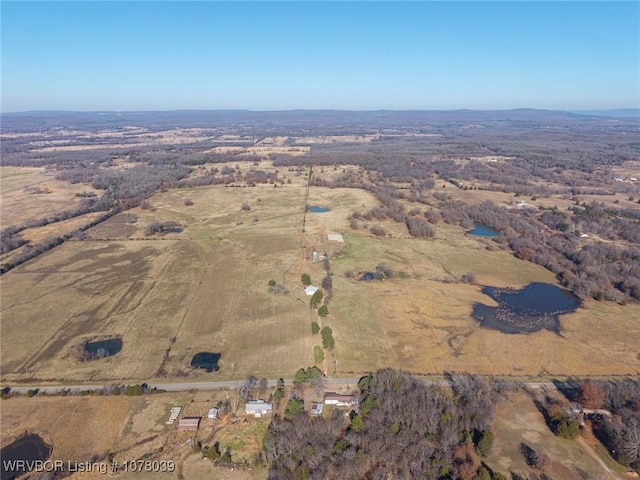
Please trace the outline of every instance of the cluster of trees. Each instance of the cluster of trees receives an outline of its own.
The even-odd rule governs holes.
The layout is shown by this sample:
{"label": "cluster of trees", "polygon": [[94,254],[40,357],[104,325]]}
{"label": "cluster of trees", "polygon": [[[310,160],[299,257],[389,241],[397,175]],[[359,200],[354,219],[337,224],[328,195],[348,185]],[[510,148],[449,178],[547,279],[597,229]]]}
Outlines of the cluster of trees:
{"label": "cluster of trees", "polygon": [[76,356],[77,360],[82,362],[97,359],[101,359],[106,357],[110,355],[109,351],[104,348],[99,348],[94,352],[87,349],[87,340],[77,347]]}
{"label": "cluster of trees", "polygon": [[[596,409],[604,408],[610,411],[612,415],[592,418],[594,433],[607,448],[616,461],[640,473],[640,380],[627,380],[621,381],[608,381],[584,380],[579,382],[577,391],[567,390],[565,394],[571,399],[576,400],[586,407]],[[577,394],[577,398],[573,395]]]}
{"label": "cluster of trees", "polygon": [[332,275],[329,271],[329,266],[328,261],[325,257],[326,264],[327,274],[323,279],[321,283],[322,288],[326,293],[323,300],[325,307],[329,302],[333,294],[333,284]]}
{"label": "cluster of trees", "polygon": [[277,283],[274,279],[270,279],[268,283],[269,289],[270,292],[276,294],[285,294],[285,295],[289,293],[288,289],[281,284]]}
{"label": "cluster of trees", "polygon": [[65,234],[59,237],[50,236],[36,244],[24,244],[22,251],[15,254],[9,259],[0,265],[0,274],[3,274],[21,264],[55,247],[72,238],[81,236],[83,232],[111,217],[115,212],[109,211],[70,234]]}
{"label": "cluster of trees", "polygon": [[427,219],[416,216],[407,216],[405,219],[408,231],[412,236],[417,237],[424,237],[429,238],[435,236],[435,229]]}
{"label": "cluster of trees", "polygon": [[395,478],[454,479],[472,480],[477,474],[487,478],[505,478],[483,467],[480,452],[486,456],[491,444],[488,423],[496,404],[501,398],[500,386],[490,379],[465,375],[451,376],[455,386],[453,395],[441,388],[425,384],[407,374],[386,369],[362,378],[359,384],[360,410],[345,418],[339,411],[315,419],[303,414],[292,415],[290,419],[274,417],[264,442],[262,458],[270,464],[269,479],[299,478]]}
{"label": "cluster of trees", "polygon": [[148,225],[145,230],[145,235],[150,236],[157,234],[172,233],[170,232],[178,233],[182,230],[182,226],[179,222],[171,221],[164,222],[153,222]]}
{"label": "cluster of trees", "polygon": [[322,346],[327,350],[333,350],[335,347],[335,342],[332,330],[329,326],[325,326],[320,332],[321,337],[322,341]]}
{"label": "cluster of trees", "polygon": [[[582,298],[591,297],[600,300],[611,300],[622,302],[627,298],[640,299],[640,248],[623,242],[611,243],[590,243],[583,245],[580,241],[579,232],[570,216],[556,210],[542,211],[527,209],[507,210],[489,201],[476,205],[467,205],[459,201],[443,200],[440,205],[442,218],[445,222],[471,228],[476,220],[498,231],[500,235],[496,241],[511,249],[517,257],[540,264],[556,274],[561,283]],[[601,218],[603,222],[607,217],[603,213]]]}
{"label": "cluster of trees", "polygon": [[268,380],[265,378],[261,378],[259,381],[255,376],[251,375],[252,376],[247,377],[243,383],[238,390],[240,400],[245,402],[250,400],[254,395],[265,396],[268,386]]}
{"label": "cluster of trees", "polygon": [[318,367],[314,366],[306,369],[302,368],[297,371],[293,380],[294,390],[295,393],[300,394],[305,385],[312,387],[317,395],[321,395],[323,393],[326,383],[326,379],[321,370]]}
{"label": "cluster of trees", "polygon": [[[112,385],[93,390],[81,390],[73,392],[71,389],[63,389],[58,392],[61,397],[65,397],[69,395],[90,396],[107,396],[112,395],[117,396],[121,395],[132,396],[138,396],[150,394],[163,393],[156,387],[150,388],[147,383],[132,385]],[[13,390],[9,387],[4,387],[0,389],[0,399],[6,400],[20,393]],[[30,389],[27,396],[32,397],[39,394],[39,389]],[[56,395],[47,392],[42,394],[47,396]]]}
{"label": "cluster of trees", "polygon": [[551,462],[550,458],[546,453],[535,450],[524,442],[520,444],[520,449],[524,457],[526,462],[529,466],[533,468],[544,472],[551,466]]}
{"label": "cluster of trees", "polygon": [[315,291],[311,297],[310,302],[310,308],[313,310],[317,308],[321,305],[323,299],[323,295],[322,290],[319,289]]}
{"label": "cluster of trees", "polygon": [[27,243],[27,242],[23,237],[19,235],[20,229],[15,226],[10,226],[0,231],[0,254],[4,254],[17,248]]}

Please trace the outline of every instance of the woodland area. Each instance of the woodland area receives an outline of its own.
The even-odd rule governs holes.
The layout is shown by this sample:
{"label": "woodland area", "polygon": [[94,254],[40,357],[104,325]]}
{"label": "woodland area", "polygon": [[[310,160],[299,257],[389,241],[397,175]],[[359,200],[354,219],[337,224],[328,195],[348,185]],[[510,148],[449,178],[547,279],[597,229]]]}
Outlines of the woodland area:
{"label": "woodland area", "polygon": [[289,419],[275,418],[271,423],[264,444],[263,459],[271,465],[269,479],[306,478],[312,479],[335,478],[406,478],[435,479],[456,478],[472,480],[479,472],[487,478],[506,478],[483,466],[482,457],[490,451],[493,435],[488,425],[496,404],[510,391],[508,385],[489,378],[455,374],[450,376],[454,394],[439,387],[430,386],[402,372],[386,369],[362,378],[359,384],[360,407],[358,412],[353,411],[346,419],[342,412],[334,411],[332,415],[314,418],[303,412]]}
{"label": "woodland area", "polygon": [[[509,472],[494,471],[484,462],[493,445],[494,436],[490,423],[497,405],[512,393],[523,388],[523,384],[496,380],[489,377],[458,374],[447,374],[451,389],[430,385],[403,372],[385,369],[364,377],[359,382],[359,411],[352,410],[347,418],[338,410],[331,415],[315,418],[303,412],[281,418],[276,416],[271,423],[263,447],[262,459],[270,465],[269,479],[306,478],[361,478],[380,479],[391,478],[444,480],[449,479],[506,479]],[[550,429],[556,436],[573,439],[580,435],[581,428],[579,418],[582,409],[608,409],[610,416],[599,415],[588,417],[596,436],[619,463],[640,473],[640,382],[631,380],[616,381],[579,380],[560,382],[557,387],[567,396],[564,400],[532,394]],[[550,464],[548,453],[535,450],[523,442],[520,449],[528,465],[541,473],[542,479]]]}
{"label": "woodland area", "polygon": [[[389,218],[405,225],[412,236],[432,238],[440,222],[471,228],[478,221],[500,232],[496,242],[512,251],[517,257],[543,265],[557,276],[558,280],[580,297],[623,302],[640,299],[640,209],[581,200],[581,196],[622,194],[637,205],[640,200],[640,183],[616,182],[612,168],[640,158],[639,120],[632,117],[612,119],[549,111],[516,110],[500,112],[464,111],[440,112],[347,112],[325,111],[270,112],[150,112],[133,114],[47,113],[5,114],[2,118],[2,165],[34,166],[52,169],[60,180],[89,183],[101,193],[84,199],[78,208],[36,222],[6,225],[1,232],[2,254],[24,245],[20,232],[31,226],[40,226],[92,212],[105,212],[103,218],[144,203],[145,199],[161,188],[268,183],[286,186],[285,174],[254,169],[240,172],[233,162],[253,157],[236,153],[211,153],[219,145],[249,146],[268,135],[290,136],[285,145],[294,141],[303,146],[307,137],[312,148],[306,155],[268,154],[275,167],[290,173],[307,166],[330,167],[339,171],[343,165],[357,165],[360,171],[345,169],[331,181],[317,175],[310,180],[313,185],[361,188],[371,191],[381,204],[367,212],[354,211],[349,220],[353,229],[367,223],[372,234],[386,237],[387,230],[374,222]],[[573,201],[570,210],[521,208],[509,210],[489,201],[477,206],[451,198],[450,188],[505,192],[517,197],[563,195]],[[59,141],[62,147],[90,141],[67,133],[74,128],[94,133],[106,132],[123,133],[117,140],[118,147],[77,151],[40,151],[31,147],[39,142]],[[138,146],[127,133],[133,124],[149,133],[173,128],[199,128],[199,140],[188,143]],[[67,239],[50,239],[30,248],[1,266],[3,272]],[[314,144],[311,135],[350,135],[376,135],[375,140]],[[582,246],[578,237],[585,230],[603,240]],[[510,160],[491,163],[473,160],[486,155],[502,156]],[[124,159],[134,166],[125,170],[114,168],[115,162]],[[449,182],[450,190],[434,188],[437,180]],[[222,135],[235,135],[233,142],[215,140]],[[416,204],[406,212],[406,201]]]}

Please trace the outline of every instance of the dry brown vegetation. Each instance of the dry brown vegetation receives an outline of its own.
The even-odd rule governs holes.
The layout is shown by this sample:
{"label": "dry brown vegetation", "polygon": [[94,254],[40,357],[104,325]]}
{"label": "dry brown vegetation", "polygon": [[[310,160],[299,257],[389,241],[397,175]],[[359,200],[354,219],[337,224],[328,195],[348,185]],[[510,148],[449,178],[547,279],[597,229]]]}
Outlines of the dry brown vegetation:
{"label": "dry brown vegetation", "polygon": [[[286,172],[295,182],[283,187],[262,186],[239,188],[218,186],[176,189],[158,193],[150,199],[153,209],[137,208],[113,217],[86,232],[86,240],[68,242],[3,276],[2,378],[9,380],[26,376],[33,381],[138,379],[211,376],[188,367],[192,356],[201,350],[222,353],[221,368],[214,378],[240,378],[251,374],[274,378],[291,375],[302,365],[312,365],[313,346],[321,342],[310,334],[310,321],[317,318],[308,310],[308,298],[302,292],[299,273],[306,272],[318,286],[326,273],[322,262],[311,263],[311,251],[327,252],[334,277],[330,315],[320,320],[321,327],[331,326],[336,340],[335,355],[326,357],[325,370],[339,375],[356,374],[387,366],[422,373],[453,371],[523,376],[536,375],[636,374],[640,364],[632,345],[640,344],[640,335],[632,323],[640,314],[639,306],[589,301],[575,313],[561,317],[562,336],[546,331],[525,335],[508,335],[479,327],[470,315],[474,302],[492,303],[475,285],[446,282],[471,271],[480,285],[521,287],[533,281],[554,282],[552,274],[541,267],[515,258],[486,240],[468,236],[462,228],[439,223],[434,239],[411,239],[404,224],[386,220],[379,222],[390,235],[379,239],[362,228],[354,232],[348,225],[347,216],[354,210],[366,211],[378,205],[375,198],[365,190],[311,187],[306,203],[332,208],[326,213],[307,213],[304,236],[301,228],[305,207],[305,177]],[[103,360],[78,363],[71,352],[82,341],[121,335],[124,347],[119,354]],[[384,262],[402,274],[402,278],[368,283],[345,278],[346,271],[369,271]],[[149,223],[178,222],[184,231],[147,237],[144,232]],[[288,288],[290,295],[271,294],[266,284],[272,279]],[[344,232],[347,244],[327,241],[327,232]],[[20,325],[31,325],[30,335],[23,335]],[[192,199],[194,206],[184,206],[184,197]],[[241,169],[255,166],[249,161]]]}
{"label": "dry brown vegetation", "polygon": [[[86,184],[73,184],[55,179],[55,173],[42,173],[44,169],[38,168],[1,166],[0,171],[0,189],[2,228],[12,225],[20,225],[26,223],[30,220],[36,220],[63,211],[73,211],[81,202],[81,198],[75,197],[75,193],[96,192],[91,186]],[[24,188],[39,187],[50,190],[51,193],[39,193],[33,194],[25,193]]]}
{"label": "dry brown vegetation", "polygon": [[537,452],[548,455],[551,461],[551,466],[546,472],[550,477],[571,480],[578,480],[586,478],[620,478],[604,470],[601,465],[580,442],[557,437],[549,430],[542,415],[536,408],[531,398],[526,393],[517,393],[497,407],[491,427],[495,435],[495,442],[486,463],[493,469],[502,472],[513,472],[526,478],[537,472],[528,465],[521,450],[521,444],[524,443]]}
{"label": "dry brown vegetation", "polygon": [[206,412],[220,400],[233,397],[229,392],[219,391],[194,394],[166,393],[141,397],[109,396],[68,397],[64,398],[37,395],[33,398],[15,397],[2,402],[2,428],[0,443],[3,447],[26,432],[39,434],[53,449],[50,459],[71,462],[107,464],[109,453],[118,463],[145,458],[153,460],[175,462],[176,468],[174,472],[122,472],[114,476],[109,468],[108,474],[80,472],[68,477],[74,479],[120,478],[163,479],[194,478],[231,478],[246,479],[267,477],[264,469],[257,468],[232,474],[230,467],[215,467],[209,462],[203,462],[201,454],[195,453],[185,440],[194,433],[178,432],[175,424],[166,425],[170,410],[174,405],[183,407],[182,415],[204,416],[195,440],[207,446],[218,440],[221,446],[232,448],[232,457],[241,462],[245,457],[253,460],[259,452],[269,419],[244,419],[242,414],[239,421],[206,419]]}
{"label": "dry brown vegetation", "polygon": [[[546,331],[525,335],[508,335],[478,326],[469,313],[474,301],[492,305],[492,300],[481,293],[479,286],[454,283],[442,283],[442,279],[459,277],[467,272],[475,272],[477,284],[519,287],[535,281],[554,283],[553,275],[541,267],[515,258],[504,250],[487,251],[489,241],[468,236],[458,227],[439,225],[436,239],[377,239],[357,233],[348,235],[345,255],[333,261],[334,277],[333,324],[339,375],[387,366],[418,372],[438,373],[453,371],[506,375],[554,375],[626,373],[634,374],[640,371],[640,363],[632,346],[640,340],[633,321],[640,313],[638,306],[588,301],[577,312],[561,317],[561,335]],[[344,272],[370,270],[382,261],[408,277],[379,282],[360,282],[345,278]]]}

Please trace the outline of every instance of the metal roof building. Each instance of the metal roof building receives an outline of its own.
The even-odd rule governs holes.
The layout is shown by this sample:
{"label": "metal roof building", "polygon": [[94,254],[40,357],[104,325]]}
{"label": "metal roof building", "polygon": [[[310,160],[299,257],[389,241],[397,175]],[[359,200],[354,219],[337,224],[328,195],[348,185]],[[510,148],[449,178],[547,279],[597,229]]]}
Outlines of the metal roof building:
{"label": "metal roof building", "polygon": [[178,430],[189,431],[197,431],[200,423],[201,417],[185,417],[180,419],[178,423]]}
{"label": "metal roof building", "polygon": [[273,405],[262,400],[256,400],[254,401],[250,401],[245,404],[245,410],[246,414],[250,414],[258,417],[272,412],[273,408]]}
{"label": "metal roof building", "polygon": [[326,392],[324,398],[324,403],[328,405],[347,406],[357,405],[358,401],[355,395],[344,395],[338,394],[334,392]]}

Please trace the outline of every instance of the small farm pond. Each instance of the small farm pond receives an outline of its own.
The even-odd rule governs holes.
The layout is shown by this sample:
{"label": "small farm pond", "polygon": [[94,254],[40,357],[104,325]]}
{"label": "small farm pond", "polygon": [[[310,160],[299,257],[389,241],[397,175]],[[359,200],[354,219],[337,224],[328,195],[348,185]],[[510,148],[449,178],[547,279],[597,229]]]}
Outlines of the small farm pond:
{"label": "small farm pond", "polygon": [[19,438],[15,441],[0,450],[1,465],[0,480],[8,480],[16,478],[24,474],[26,470],[13,468],[12,461],[21,460],[30,462],[37,461],[43,461],[49,458],[52,451],[52,447],[46,444],[41,437],[35,434],[28,434]]}
{"label": "small farm pond", "polygon": [[218,362],[221,357],[221,353],[201,352],[195,354],[191,362],[191,366],[195,368],[201,368],[206,370],[207,372],[218,371],[219,367]]}
{"label": "small farm pond", "polygon": [[308,210],[313,213],[323,213],[331,211],[329,210],[331,209],[327,207],[315,206],[310,206]]}
{"label": "small farm pond", "polygon": [[370,281],[377,280],[379,275],[375,272],[365,272],[360,276],[359,280],[362,281]]}
{"label": "small farm pond", "polygon": [[476,222],[473,229],[468,232],[469,234],[477,236],[491,237],[498,236],[499,232],[483,224]]}
{"label": "small farm pond", "polygon": [[90,354],[92,358],[101,358],[114,355],[120,352],[122,348],[122,338],[114,338],[112,339],[86,343],[84,349]]}
{"label": "small farm pond", "polygon": [[496,308],[479,303],[474,304],[472,316],[485,327],[496,329],[504,333],[529,333],[545,329],[560,334],[560,326],[559,315],[575,311],[580,304],[580,300],[571,292],[550,284],[536,282],[528,285],[520,290],[487,286],[482,289],[483,293],[489,296],[500,304]]}

